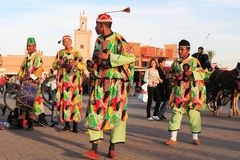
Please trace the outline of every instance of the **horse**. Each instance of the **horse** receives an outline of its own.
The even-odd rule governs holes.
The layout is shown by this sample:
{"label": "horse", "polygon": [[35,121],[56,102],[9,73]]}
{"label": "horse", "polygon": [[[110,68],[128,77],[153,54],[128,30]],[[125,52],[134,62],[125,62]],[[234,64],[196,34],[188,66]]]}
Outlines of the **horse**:
{"label": "horse", "polygon": [[240,113],[238,107],[238,102],[240,94],[240,79],[239,79],[235,81],[236,87],[233,91],[232,94],[231,98],[231,102],[230,106],[233,107],[233,116],[235,112],[235,115],[239,115]]}
{"label": "horse", "polygon": [[237,115],[239,115],[240,113],[238,109],[238,102],[240,91],[240,63],[239,61],[237,65],[233,70],[227,71],[229,70],[224,70],[218,69],[213,71],[209,78],[209,81],[207,87],[207,92],[211,92],[212,94],[211,99],[213,106],[215,115],[218,115],[217,109],[221,104],[219,100],[220,98],[224,98],[224,96],[228,95],[225,93],[229,93],[231,95],[230,100],[229,117]]}

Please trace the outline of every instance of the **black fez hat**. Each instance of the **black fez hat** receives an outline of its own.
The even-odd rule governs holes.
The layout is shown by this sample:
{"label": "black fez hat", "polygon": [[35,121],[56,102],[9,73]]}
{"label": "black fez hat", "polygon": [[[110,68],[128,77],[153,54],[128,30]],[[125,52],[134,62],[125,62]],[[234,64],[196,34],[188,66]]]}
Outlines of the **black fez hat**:
{"label": "black fez hat", "polygon": [[184,39],[179,42],[179,46],[183,46],[190,47],[190,43],[186,40]]}

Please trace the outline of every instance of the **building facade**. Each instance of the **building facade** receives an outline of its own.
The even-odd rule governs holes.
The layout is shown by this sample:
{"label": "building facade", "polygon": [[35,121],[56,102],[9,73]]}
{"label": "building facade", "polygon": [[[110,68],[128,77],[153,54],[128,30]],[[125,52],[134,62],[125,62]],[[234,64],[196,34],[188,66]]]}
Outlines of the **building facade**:
{"label": "building facade", "polygon": [[140,43],[130,42],[129,43],[129,44],[133,50],[136,57],[135,67],[134,82],[136,82],[137,86],[141,86],[142,85],[142,81],[144,74],[145,70],[147,69],[149,65],[149,61],[153,58],[157,59],[156,60],[160,57],[165,57],[166,59],[166,64],[165,68],[169,70],[170,66],[172,63],[174,59],[178,57],[177,52],[177,44],[168,44],[164,45],[165,48],[156,47],[152,46],[142,45],[141,47]]}
{"label": "building facade", "polygon": [[141,46],[140,43],[133,42],[129,42],[129,43],[132,48],[137,59],[135,63],[136,72],[137,71],[144,71],[149,64],[147,63],[151,60],[150,59],[154,58],[158,59],[160,57],[164,57],[168,60],[166,61],[174,61],[172,60],[178,57],[177,52],[177,44],[166,44],[164,48],[157,47],[144,45]]}
{"label": "building facade", "polygon": [[80,27],[76,30],[74,32],[74,48],[78,50],[82,53],[82,56],[85,61],[89,59],[91,59],[92,55],[92,48],[91,50],[92,42],[92,34],[91,30],[88,30],[87,25],[87,17],[83,14],[84,15],[80,15]]}
{"label": "building facade", "polygon": [[[25,58],[24,54],[22,55],[13,55],[1,56],[1,58],[0,62],[2,62],[0,66],[0,72],[1,74],[5,74],[16,75],[22,62],[23,62],[24,56]],[[44,70],[45,74],[46,72],[47,74],[52,67],[52,65],[54,58],[54,56],[43,56],[43,60]]]}

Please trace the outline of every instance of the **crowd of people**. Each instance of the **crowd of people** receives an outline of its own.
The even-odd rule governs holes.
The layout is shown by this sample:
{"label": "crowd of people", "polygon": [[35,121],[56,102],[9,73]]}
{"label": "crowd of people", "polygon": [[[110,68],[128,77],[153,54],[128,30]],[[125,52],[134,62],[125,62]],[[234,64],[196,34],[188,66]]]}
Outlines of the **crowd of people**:
{"label": "crowd of people", "polygon": [[[84,71],[88,70],[90,75],[89,98],[86,114],[84,119],[89,132],[89,141],[93,147],[83,155],[91,159],[99,159],[98,145],[103,139],[103,132],[110,129],[110,138],[108,156],[113,159],[118,157],[115,151],[115,144],[126,142],[126,125],[128,117],[128,99],[127,95],[129,82],[133,80],[134,72],[134,63],[136,59],[131,48],[123,37],[119,33],[113,32],[111,28],[112,22],[112,17],[108,14],[104,13],[97,17],[95,30],[98,35],[95,44],[92,60],[86,64],[82,57],[82,53],[72,47],[72,38],[68,35],[63,36],[62,41],[64,48],[58,51],[55,57],[50,74],[56,73],[56,86],[52,88],[56,89],[55,98],[55,108],[54,112],[57,113],[60,122],[64,123],[63,131],[79,132],[78,127],[79,122],[83,119],[82,106],[82,100]],[[170,119],[168,129],[171,132],[170,139],[165,142],[166,145],[177,144],[177,134],[180,128],[182,117],[186,112],[188,116],[194,144],[199,146],[200,142],[198,135],[201,131],[201,113],[205,108],[206,89],[204,83],[204,69],[212,69],[209,64],[207,55],[203,55],[203,48],[199,47],[199,52],[191,56],[190,53],[190,43],[186,40],[181,40],[178,46],[179,58],[174,61],[168,74],[165,69],[166,58],[162,57],[150,60],[149,68],[145,71],[144,80],[147,84],[148,98],[146,110],[148,121],[158,120],[157,121],[166,119],[165,113],[168,106],[172,109],[172,116]],[[27,54],[20,67],[17,77],[21,84],[23,92],[22,96],[17,101],[18,108],[14,111],[16,119],[21,120],[20,126],[27,130],[33,130],[33,122],[37,117],[46,122],[44,114],[43,100],[40,86],[44,69],[43,67],[42,54],[37,52],[36,45],[36,40],[32,37],[28,37],[26,46]],[[31,88],[31,98],[24,99],[26,88]],[[153,114],[151,114],[151,106],[153,101],[156,101]],[[72,122],[72,129],[70,122]]]}

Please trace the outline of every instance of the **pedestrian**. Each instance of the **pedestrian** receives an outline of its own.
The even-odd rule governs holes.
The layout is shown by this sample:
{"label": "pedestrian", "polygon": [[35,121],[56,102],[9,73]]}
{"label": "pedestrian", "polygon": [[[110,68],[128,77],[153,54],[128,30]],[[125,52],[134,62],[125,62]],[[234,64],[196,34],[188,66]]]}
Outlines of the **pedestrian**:
{"label": "pedestrian", "polygon": [[48,74],[49,78],[50,76],[54,76],[50,79],[49,80],[47,84],[49,93],[49,102],[52,103],[54,102],[57,90],[56,78],[55,75],[56,77],[56,72],[51,68]]}
{"label": "pedestrian", "polygon": [[[158,116],[158,113],[161,101],[160,93],[158,88],[158,84],[163,82],[159,75],[157,68],[158,68],[158,64],[156,60],[153,57],[150,61],[149,67],[146,71],[144,75],[144,82],[148,83],[147,84],[147,91],[148,95],[147,106],[147,111],[146,109],[147,114],[147,118],[149,121],[156,120],[160,120]],[[152,101],[154,100],[156,101],[154,111],[153,116],[151,116],[151,109]]]}
{"label": "pedestrian", "polygon": [[[21,93],[19,97],[17,97],[21,100],[21,96],[28,96],[29,99],[32,95],[34,96],[30,98],[34,100],[35,101],[31,104],[26,104],[30,101],[24,101],[24,97],[23,98],[21,102],[17,101],[17,106],[21,108],[19,112],[21,118],[19,119],[23,119],[23,127],[30,131],[33,130],[33,121],[35,118],[35,116],[39,116],[40,120],[45,123],[47,124],[47,121],[45,120],[43,102],[40,84],[42,77],[43,72],[43,68],[42,53],[37,51],[36,46],[36,42],[34,38],[30,36],[27,40],[26,52],[26,56],[23,61],[17,74],[17,78],[20,82],[21,87],[22,86],[23,95]],[[28,95],[23,93],[28,93],[32,91],[32,89],[30,90],[26,90],[24,89],[29,87],[33,88],[30,86],[37,86],[37,91],[35,96],[33,92]],[[27,109],[26,105],[33,105],[31,109]],[[28,87],[23,87],[25,85]],[[34,84],[36,85],[31,85]]]}
{"label": "pedestrian", "polygon": [[190,49],[190,43],[186,40],[181,40],[179,43],[178,53],[179,51],[179,58],[174,61],[171,67],[171,72],[174,73],[175,78],[175,82],[170,96],[169,105],[172,109],[172,116],[168,126],[168,130],[172,133],[170,139],[165,142],[166,145],[177,144],[177,134],[180,128],[181,123],[183,114],[187,113],[189,120],[190,128],[192,133],[193,141],[193,145],[200,145],[200,141],[198,135],[201,131],[201,113],[206,107],[205,101],[206,97],[206,90],[204,82],[204,71],[201,66],[199,61],[193,57],[189,55]]}
{"label": "pedestrian", "polygon": [[49,102],[52,108],[51,109],[52,113],[51,118],[51,125],[49,126],[53,127],[58,124],[58,119],[57,114],[55,109],[56,103],[55,99],[56,101],[57,85],[56,76],[57,72],[58,71],[54,70],[52,68],[49,70],[48,77],[48,82],[46,86],[48,86]]}
{"label": "pedestrian", "polygon": [[94,51],[93,56],[93,65],[91,65],[92,69],[88,69],[92,71],[91,75],[96,79],[90,81],[93,85],[90,92],[90,97],[86,115],[86,124],[88,128],[90,142],[92,145],[92,149],[88,152],[84,154],[84,156],[93,159],[99,159],[98,147],[98,143],[103,140],[103,132],[110,129],[110,141],[109,150],[108,154],[109,158],[117,158],[117,154],[115,151],[115,144],[120,143],[124,143],[126,139],[126,124],[128,116],[127,112],[128,106],[127,90],[129,81],[133,80],[134,71],[134,67],[133,63],[136,60],[132,50],[124,38],[118,33],[111,31],[112,17],[108,14],[104,13],[99,15],[96,21],[96,25],[95,29],[97,34],[99,35],[95,43]]}
{"label": "pedestrian", "polygon": [[204,49],[203,47],[199,47],[198,50],[198,52],[193,54],[192,56],[197,59],[198,59],[201,65],[204,70],[207,69],[209,70],[207,71],[212,71],[213,69],[211,65],[211,62],[210,62],[208,54],[206,54],[204,53]]}
{"label": "pedestrian", "polygon": [[69,35],[65,35],[62,39],[62,43],[65,48],[58,51],[53,63],[52,68],[57,71],[57,82],[56,105],[56,110],[60,118],[60,122],[64,122],[65,124],[63,131],[71,131],[70,122],[73,122],[73,127],[72,132],[79,133],[78,127],[78,123],[82,120],[82,81],[83,71],[87,68],[84,62],[80,52],[72,47],[72,40]]}
{"label": "pedestrian", "polygon": [[167,106],[170,94],[169,93],[169,79],[167,77],[166,69],[163,67],[165,67],[166,59],[164,57],[160,57],[159,59],[158,57],[158,65],[159,63],[158,71],[159,75],[162,80],[162,81],[163,82],[158,84],[159,93],[160,91],[161,102],[159,111],[158,116],[161,119],[159,120],[163,120],[166,119],[165,115],[164,115],[166,111]]}

